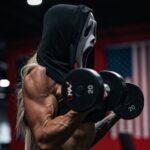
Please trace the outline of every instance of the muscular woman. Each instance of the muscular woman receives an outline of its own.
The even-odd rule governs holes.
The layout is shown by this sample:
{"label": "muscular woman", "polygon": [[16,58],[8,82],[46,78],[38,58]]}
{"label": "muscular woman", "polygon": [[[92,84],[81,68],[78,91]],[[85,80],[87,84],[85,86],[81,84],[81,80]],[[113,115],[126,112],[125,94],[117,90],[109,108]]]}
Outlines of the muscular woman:
{"label": "muscular woman", "polygon": [[81,113],[70,110],[66,114],[57,116],[57,114],[59,107],[59,101],[61,97],[61,84],[68,72],[72,70],[75,66],[82,67],[83,65],[86,66],[87,58],[90,54],[90,49],[94,46],[96,38],[95,34],[96,30],[96,22],[94,18],[93,13],[91,9],[85,6],[81,5],[77,6],[60,4],[52,7],[46,13],[44,17],[43,31],[42,38],[36,52],[35,52],[34,56],[30,58],[28,62],[22,69],[22,85],[18,92],[18,106],[17,125],[18,133],[24,134],[25,142],[25,150],[89,150],[95,136],[95,130],[94,123],[89,122],[87,123],[82,123],[83,119],[87,116],[88,112]]}
{"label": "muscular woman", "polygon": [[61,85],[57,84],[51,79],[46,76],[46,68],[39,66],[37,66],[25,77],[23,91],[23,95],[25,111],[25,117],[37,144],[43,150],[63,149],[68,150],[80,149],[85,150],[89,149],[91,145],[94,138],[95,133],[95,129],[93,123],[88,123],[82,124],[82,121],[85,117],[87,113],[78,113],[72,110],[65,114],[61,116],[57,116],[58,104],[58,100],[61,94]]}

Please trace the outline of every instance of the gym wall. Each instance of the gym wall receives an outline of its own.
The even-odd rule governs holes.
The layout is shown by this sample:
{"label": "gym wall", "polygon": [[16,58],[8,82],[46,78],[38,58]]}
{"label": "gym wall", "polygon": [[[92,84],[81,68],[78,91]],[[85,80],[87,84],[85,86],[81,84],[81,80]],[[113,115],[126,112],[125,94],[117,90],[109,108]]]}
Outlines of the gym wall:
{"label": "gym wall", "polygon": [[[133,27],[128,27],[117,29],[113,28],[113,29],[106,30],[102,32],[100,30],[98,33],[98,40],[96,44],[95,55],[95,70],[99,71],[105,69],[109,69],[108,60],[114,56],[107,53],[111,51],[117,58],[117,54],[114,53],[118,50],[117,49],[122,52],[128,51],[132,44],[136,44],[139,45],[144,43],[147,45],[149,45],[148,52],[150,51],[150,29],[146,26],[139,26],[141,27],[131,26]],[[9,97],[9,107],[8,111],[9,119],[11,126],[11,130],[12,140],[10,146],[9,145],[9,150],[23,150],[23,143],[20,139],[16,140],[15,126],[16,120],[16,103],[15,88],[17,84],[18,78],[18,70],[21,66],[35,50],[38,43],[38,39],[27,39],[29,40],[17,41],[9,44],[9,54],[7,57],[8,67],[8,79],[9,79],[11,83]],[[112,130],[106,134],[106,136],[90,150],[123,150],[121,142],[119,138],[120,124],[117,124],[117,125],[114,129],[116,128],[116,133]],[[131,131],[130,129],[130,133],[132,132],[131,136],[132,142],[134,145],[136,150],[143,150],[150,149],[150,136],[148,133],[147,137],[143,136],[145,134],[144,133],[139,137],[135,136],[137,135],[136,130]],[[129,130],[125,127],[129,125],[127,124],[132,124],[132,128],[134,129],[136,125],[136,121],[134,120],[133,119],[133,123],[126,123],[126,121],[122,121],[121,124],[124,128],[125,129],[121,130],[125,132]],[[142,113],[139,123],[141,127],[139,128],[140,132],[144,132],[143,120],[142,122],[143,117]],[[149,105],[148,106],[150,107],[150,103],[148,103]],[[147,118],[150,119],[149,115]],[[149,113],[145,111],[144,113]],[[108,55],[110,56],[110,58],[109,59]],[[125,60],[126,61],[129,59]]]}

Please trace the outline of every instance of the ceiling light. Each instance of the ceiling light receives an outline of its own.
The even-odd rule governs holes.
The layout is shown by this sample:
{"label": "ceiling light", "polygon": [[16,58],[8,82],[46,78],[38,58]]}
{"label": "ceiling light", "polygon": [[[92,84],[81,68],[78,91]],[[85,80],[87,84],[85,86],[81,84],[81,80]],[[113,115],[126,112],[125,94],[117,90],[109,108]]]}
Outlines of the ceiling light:
{"label": "ceiling light", "polygon": [[0,123],[0,144],[9,144],[11,141],[11,131],[10,126],[7,122],[4,122]]}
{"label": "ceiling light", "polygon": [[6,79],[1,79],[0,82],[0,87],[8,87],[10,85],[10,81]]}
{"label": "ceiling light", "polygon": [[28,5],[30,5],[34,6],[42,4],[42,0],[27,0]]}

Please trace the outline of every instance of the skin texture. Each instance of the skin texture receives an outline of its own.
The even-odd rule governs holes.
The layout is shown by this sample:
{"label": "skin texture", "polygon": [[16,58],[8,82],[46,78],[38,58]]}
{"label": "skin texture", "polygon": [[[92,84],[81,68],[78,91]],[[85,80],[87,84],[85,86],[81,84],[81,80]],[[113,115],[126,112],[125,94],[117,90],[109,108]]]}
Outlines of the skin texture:
{"label": "skin texture", "polygon": [[61,96],[61,85],[56,83],[50,78],[46,74],[46,70],[43,66],[38,66],[33,69],[25,78],[24,80],[23,95],[25,111],[25,117],[29,126],[30,127],[34,137],[37,144],[41,150],[89,150],[95,136],[95,128],[93,123],[82,123],[83,119],[87,116],[88,112],[80,113],[71,110],[65,114],[61,116],[57,116],[58,104],[58,100]]}

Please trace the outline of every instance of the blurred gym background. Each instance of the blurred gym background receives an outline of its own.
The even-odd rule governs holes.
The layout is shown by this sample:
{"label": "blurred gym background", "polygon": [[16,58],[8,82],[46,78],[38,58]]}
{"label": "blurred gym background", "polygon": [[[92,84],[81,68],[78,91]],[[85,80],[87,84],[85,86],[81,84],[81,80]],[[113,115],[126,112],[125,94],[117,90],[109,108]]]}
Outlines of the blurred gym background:
{"label": "blurred gym background", "polygon": [[70,1],[64,0],[12,0],[11,1],[1,0],[0,3],[0,150],[23,150],[23,143],[21,139],[16,139],[15,127],[16,119],[16,88],[19,81],[19,70],[36,49],[41,36],[42,30],[43,16],[46,10],[53,5],[58,3],[79,4],[84,4],[92,8],[94,11],[95,16],[98,23],[97,39],[95,54],[95,69],[98,71],[105,69],[116,71],[122,75],[128,82],[131,82],[140,86],[143,91],[145,98],[145,106],[142,114],[137,118],[131,121],[120,120],[101,141],[92,148],[92,150],[150,150],[150,114],[149,116],[150,105],[150,82],[150,10],[146,1],[139,1],[99,0],[74,0]]}

